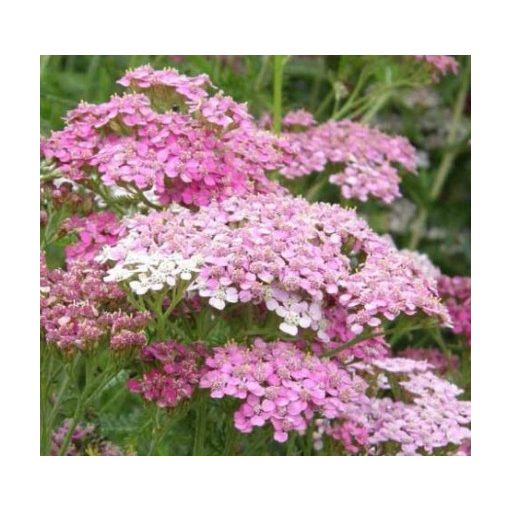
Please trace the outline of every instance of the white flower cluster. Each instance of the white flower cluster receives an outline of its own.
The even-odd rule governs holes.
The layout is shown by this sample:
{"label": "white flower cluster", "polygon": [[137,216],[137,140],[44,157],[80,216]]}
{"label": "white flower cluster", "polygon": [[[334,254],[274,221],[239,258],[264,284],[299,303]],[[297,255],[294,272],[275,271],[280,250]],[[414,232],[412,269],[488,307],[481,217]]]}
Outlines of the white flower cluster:
{"label": "white flower cluster", "polygon": [[[108,271],[104,281],[113,282],[129,281],[130,288],[138,295],[143,295],[150,291],[159,291],[165,288],[174,288],[180,280],[190,282],[193,278],[194,274],[199,272],[204,259],[199,255],[195,255],[190,258],[185,259],[178,253],[164,255],[157,253],[131,252],[123,262],[118,263]],[[106,250],[100,255],[100,260],[114,260],[113,255]]]}

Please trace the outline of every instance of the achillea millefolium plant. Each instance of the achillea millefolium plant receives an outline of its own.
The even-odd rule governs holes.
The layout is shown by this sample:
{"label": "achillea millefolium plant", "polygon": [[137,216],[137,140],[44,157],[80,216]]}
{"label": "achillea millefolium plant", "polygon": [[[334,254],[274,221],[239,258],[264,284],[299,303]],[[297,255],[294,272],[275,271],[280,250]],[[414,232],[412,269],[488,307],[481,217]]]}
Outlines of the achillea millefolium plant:
{"label": "achillea millefolium plant", "polygon": [[[332,57],[247,57],[173,58],[180,69],[146,64],[128,70],[117,82],[124,91],[96,104],[82,102],[66,113],[64,124],[41,138],[41,455],[470,455],[470,285],[468,257],[461,258],[457,275],[445,233],[434,246],[434,236],[452,226],[437,224],[436,203],[443,193],[449,201],[448,184],[468,145],[469,60],[444,56],[410,57],[340,57],[336,73],[329,69]],[[445,146],[429,144],[441,122],[423,124],[423,110],[438,108],[432,98],[444,98],[448,121]],[[257,71],[251,95],[234,77],[252,72]],[[294,78],[304,66],[314,70],[314,82]],[[436,171],[427,170],[431,160],[439,165]],[[294,107],[282,111],[282,98]],[[227,95],[229,82],[238,100]]]}

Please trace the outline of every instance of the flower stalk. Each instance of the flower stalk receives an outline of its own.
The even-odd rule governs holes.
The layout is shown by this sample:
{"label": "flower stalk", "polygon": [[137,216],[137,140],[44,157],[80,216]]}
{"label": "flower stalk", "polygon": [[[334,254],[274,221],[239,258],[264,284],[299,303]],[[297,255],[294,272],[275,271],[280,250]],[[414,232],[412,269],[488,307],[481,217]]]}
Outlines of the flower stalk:
{"label": "flower stalk", "polygon": [[273,129],[274,133],[281,134],[282,110],[282,99],[283,77],[284,66],[288,57],[281,55],[275,55],[273,58]]}
{"label": "flower stalk", "polygon": [[429,194],[427,207],[422,206],[416,219],[411,228],[411,237],[409,243],[409,248],[413,250],[417,249],[424,234],[430,209],[438,199],[442,191],[448,175],[458,154],[459,148],[455,146],[455,143],[460,126],[468,92],[470,83],[470,64],[468,63],[466,68],[463,72],[461,85],[454,106],[451,123],[448,132],[445,150],[434,178]]}

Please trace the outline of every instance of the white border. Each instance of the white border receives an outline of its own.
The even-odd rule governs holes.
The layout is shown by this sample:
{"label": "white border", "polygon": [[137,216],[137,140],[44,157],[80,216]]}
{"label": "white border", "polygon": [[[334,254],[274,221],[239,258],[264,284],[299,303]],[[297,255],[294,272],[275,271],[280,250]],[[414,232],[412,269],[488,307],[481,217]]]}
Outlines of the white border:
{"label": "white border", "polygon": [[[350,2],[281,2],[262,0],[255,2],[186,2],[180,7],[174,3],[88,1],[80,4],[52,1],[4,6],[2,40],[2,201],[2,309],[3,325],[0,382],[2,397],[3,490],[1,494],[2,508],[145,508],[154,503],[162,507],[272,509],[343,507],[350,504],[358,508],[446,508],[450,507],[501,508],[508,503],[507,472],[509,417],[509,374],[508,279],[509,158],[508,57],[503,53],[506,15],[494,3],[484,2],[475,10],[466,2]],[[474,455],[470,458],[282,458],[38,458],[38,387],[37,248],[38,185],[37,181],[38,103],[38,54],[116,54],[473,54],[473,369]]]}

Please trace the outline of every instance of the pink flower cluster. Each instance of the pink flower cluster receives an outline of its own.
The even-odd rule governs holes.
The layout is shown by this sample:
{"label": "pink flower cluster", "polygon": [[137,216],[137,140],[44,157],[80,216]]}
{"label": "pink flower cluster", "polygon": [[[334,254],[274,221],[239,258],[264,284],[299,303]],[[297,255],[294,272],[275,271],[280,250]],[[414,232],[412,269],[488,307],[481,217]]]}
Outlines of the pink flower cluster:
{"label": "pink flower cluster", "polygon": [[290,130],[293,128],[309,128],[316,124],[316,122],[312,114],[303,109],[299,110],[291,111],[284,116],[282,120],[282,125]]}
{"label": "pink flower cluster", "polygon": [[125,294],[116,284],[104,282],[105,273],[99,266],[81,261],[71,264],[68,270],[48,270],[43,257],[41,255],[41,272],[40,323],[46,341],[67,352],[89,349],[102,340],[107,340],[112,350],[122,350],[146,344],[146,337],[143,330],[150,320],[150,314],[138,312],[131,313],[125,303]]}
{"label": "pink flower cluster", "polygon": [[300,329],[313,329],[320,340],[328,342],[326,308],[340,306],[346,311],[345,325],[356,336],[366,328],[376,328],[385,320],[393,320],[400,314],[412,315],[420,311],[446,322],[449,318],[445,308],[438,300],[435,280],[425,276],[415,262],[372,231],[354,211],[323,203],[310,204],[304,199],[271,195],[256,195],[242,198],[231,198],[220,203],[214,202],[196,212],[184,209],[135,216],[125,222],[129,234],[112,247],[106,247],[101,259],[113,261],[115,265],[109,271],[108,280],[127,281],[136,292],[159,291],[173,287],[183,280],[189,282],[188,290],[208,299],[210,305],[221,310],[230,302],[261,304],[281,318],[280,330],[295,337]]}
{"label": "pink flower cluster", "polygon": [[[372,397],[367,404],[362,401],[362,407],[350,410],[350,416],[346,414],[344,418],[366,428],[366,446],[370,454],[377,453],[382,445],[392,443],[399,445],[399,455],[414,455],[431,454],[438,449],[461,445],[465,440],[470,438],[470,402],[458,400],[458,396],[462,393],[461,389],[431,372],[429,363],[402,358],[388,358],[374,361],[370,366],[354,365],[357,370],[367,370],[369,374],[377,375],[377,387],[385,392],[398,386],[400,394],[397,399]],[[363,436],[358,433],[357,441]]]}
{"label": "pink flower cluster", "polygon": [[190,345],[186,345],[173,341],[152,343],[141,350],[141,358],[143,362],[154,367],[137,379],[129,379],[128,384],[128,390],[139,394],[146,400],[154,402],[158,406],[164,408],[175,407],[183,400],[191,397],[203,372],[201,366],[204,358],[207,354],[206,346],[196,342]]}
{"label": "pink flower cluster", "polygon": [[121,225],[115,214],[109,211],[91,213],[85,217],[75,216],[67,218],[63,224],[63,228],[68,231],[77,231],[79,239],[74,243],[65,247],[66,259],[68,262],[80,259],[86,261],[92,261],[105,244],[110,246],[115,244],[121,234],[123,234]]}
{"label": "pink flower cluster", "polygon": [[[471,342],[471,281],[470,277],[454,276],[453,277],[442,275],[440,270],[433,264],[427,255],[414,251],[405,249],[400,251],[413,260],[420,268],[423,274],[436,281],[440,298],[448,310],[451,320],[451,325],[455,334],[461,334],[465,336],[469,345]],[[389,241],[393,242],[389,236],[386,236]]]}
{"label": "pink flower cluster", "polygon": [[470,346],[471,342],[471,279],[468,277],[454,276],[455,277],[441,276],[438,280],[438,287],[440,295],[445,303],[452,320],[454,333],[464,335]]}
{"label": "pink flower cluster", "polygon": [[[63,455],[70,456],[80,456],[84,455],[95,456],[121,456],[125,455],[122,449],[116,445],[108,441],[101,439],[95,431],[95,426],[89,423],[87,424],[78,424],[72,434],[67,448]],[[50,453],[52,455],[57,455],[64,442],[71,425],[71,420],[67,418],[60,427],[53,432]]]}
{"label": "pink flower cluster", "polygon": [[191,109],[191,111],[197,111],[206,122],[224,129],[239,126],[249,128],[253,128],[253,120],[251,116],[248,112],[245,104],[240,104],[236,102],[230,97],[220,93],[207,99],[196,107]]}
{"label": "pink flower cluster", "polygon": [[210,389],[212,398],[234,397],[244,401],[234,416],[235,428],[244,433],[250,433],[254,428],[269,424],[273,427],[275,441],[286,442],[290,431],[304,432],[316,413],[332,418],[337,417],[350,402],[366,399],[364,392],[366,385],[362,379],[346,371],[331,361],[325,361],[304,352],[288,342],[279,342],[266,343],[261,339],[256,339],[251,348],[240,346],[233,344],[215,348],[213,356],[207,358],[206,365],[209,369],[201,378],[200,387]]}
{"label": "pink flower cluster", "polygon": [[433,77],[434,81],[438,81],[441,75],[443,76],[449,73],[457,74],[459,65],[455,58],[450,56],[442,55],[417,55],[413,57],[418,60],[426,62],[431,68],[433,73]]}
{"label": "pink flower cluster", "polygon": [[196,105],[207,98],[208,95],[206,89],[212,85],[209,78],[206,74],[190,77],[180,74],[177,70],[170,68],[159,70],[155,70],[149,65],[145,65],[132,70],[128,70],[122,78],[116,82],[123,86],[131,88],[134,92],[147,92],[152,95],[163,96],[174,95],[174,100],[178,100],[189,105]]}
{"label": "pink flower cluster", "polygon": [[[330,121],[316,126],[312,116],[303,111],[288,113],[283,122],[284,127],[293,131],[287,132],[286,137],[295,153],[292,162],[281,169],[280,173],[287,178],[292,179],[316,172],[323,172],[328,164],[340,165],[343,171],[330,174],[329,181],[339,186],[342,194],[345,198],[366,201],[371,195],[388,203],[400,196],[399,185],[400,181],[399,168],[409,172],[415,172],[417,163],[416,151],[406,138],[387,135],[374,128],[348,120]],[[306,128],[295,132],[296,127]]]}
{"label": "pink flower cluster", "polygon": [[[266,177],[265,171],[280,169],[290,158],[290,149],[286,141],[256,127],[245,107],[220,93],[209,98],[205,89],[209,82],[206,76],[186,77],[171,69],[156,71],[147,65],[127,73],[119,82],[141,93],[113,96],[108,102],[98,105],[82,104],[67,115],[65,128],[42,141],[42,152],[45,157],[56,161],[60,172],[68,178],[87,184],[98,174],[103,184],[114,190],[118,187],[125,188],[133,199],[140,199],[141,193],[153,193],[160,205],[172,202],[200,206],[207,204],[214,198],[220,200],[230,196],[256,192],[284,190]],[[181,107],[182,112],[172,110],[176,105]]]}

